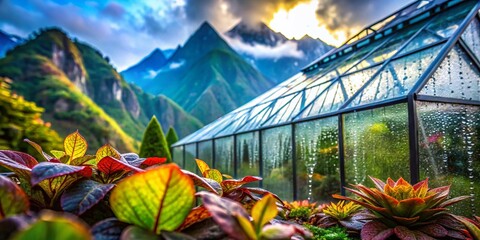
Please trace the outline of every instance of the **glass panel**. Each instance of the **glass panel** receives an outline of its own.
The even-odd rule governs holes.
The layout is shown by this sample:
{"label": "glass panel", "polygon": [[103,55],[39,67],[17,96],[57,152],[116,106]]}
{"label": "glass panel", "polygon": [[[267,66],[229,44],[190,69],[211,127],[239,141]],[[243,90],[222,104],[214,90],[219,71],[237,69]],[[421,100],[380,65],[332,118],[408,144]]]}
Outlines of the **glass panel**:
{"label": "glass panel", "polygon": [[421,29],[422,25],[416,25],[398,33],[388,42],[382,47],[376,51],[367,58],[361,62],[357,65],[355,70],[361,69],[383,62],[388,59],[395,55],[398,51],[415,33]]}
{"label": "glass panel", "polygon": [[262,132],[262,146],[263,176],[263,188],[277,194],[282,200],[291,201],[293,198],[293,172],[292,163],[291,126],[286,126],[269,129]]}
{"label": "glass panel", "polygon": [[381,40],[380,40],[375,43],[363,48],[361,48],[356,52],[354,54],[351,58],[344,62],[337,68],[340,74],[342,74],[346,72],[364,58],[368,54],[373,51],[378,51],[378,48],[387,40],[385,39]]}
{"label": "glass panel", "polygon": [[332,117],[323,119],[296,124],[295,126],[297,177],[297,193],[298,199],[306,199],[322,203],[333,201],[332,194],[340,194],[341,183],[340,182],[340,172],[338,150],[338,117]]}
{"label": "glass panel", "polygon": [[203,142],[199,142],[198,145],[198,159],[205,161],[210,167],[213,167],[213,156],[212,141],[205,141]]}
{"label": "glass panel", "polygon": [[480,211],[480,117],[480,107],[476,106],[423,102],[417,102],[417,106],[419,130],[419,135],[420,177],[423,179],[428,177],[432,187],[451,185],[450,192],[450,196],[458,196],[467,195],[473,197],[449,207],[454,213],[466,216],[478,215]]}
{"label": "glass panel", "polygon": [[432,44],[441,40],[441,38],[440,37],[433,34],[428,31],[424,30],[418,35],[413,39],[408,44],[399,54],[400,55],[410,52],[414,51],[430,44]]}
{"label": "glass panel", "polygon": [[234,121],[228,126],[221,131],[216,134],[215,137],[230,135],[236,132],[236,129],[245,124],[249,116],[249,114],[248,110],[244,110],[244,111],[237,113],[239,114],[235,117],[238,118]]}
{"label": "glass panel", "polygon": [[477,59],[479,59],[480,61],[480,23],[479,21],[476,17],[469,25],[465,31],[462,35],[462,38],[470,50],[476,55]]}
{"label": "glass panel", "polygon": [[408,119],[407,104],[396,105],[346,114],[343,116],[344,120],[345,175],[347,184],[362,184],[373,187],[373,185],[368,176],[372,176],[380,179],[384,181],[389,177],[396,180],[400,177],[410,180],[409,161]]}
{"label": "glass panel", "polygon": [[196,143],[192,144],[185,145],[185,164],[184,169],[190,171],[194,173],[198,173],[198,169],[195,161],[196,155]]}
{"label": "glass panel", "polygon": [[345,76],[344,75],[341,79],[345,88],[348,97],[350,97],[356,93],[368,80],[370,80],[380,67],[378,66],[376,67],[371,68],[361,71]]}
{"label": "glass panel", "polygon": [[264,126],[268,126],[277,124],[288,121],[289,120],[289,116],[292,114],[296,115],[299,112],[300,106],[299,102],[301,101],[303,95],[304,94],[300,93],[288,103],[273,116],[263,124],[261,125]]}
{"label": "glass panel", "polygon": [[250,114],[249,113],[249,118],[246,122],[246,124],[240,127],[236,132],[246,131],[252,129],[253,129],[265,120],[272,113],[272,109],[271,105],[275,103],[270,102],[254,108]]}
{"label": "glass panel", "polygon": [[465,18],[475,2],[476,1],[465,1],[465,2],[449,10],[444,12],[437,16],[435,20],[428,27],[428,29],[437,34],[445,38],[450,37],[460,25]]}
{"label": "glass panel", "polygon": [[[237,162],[237,178],[242,178],[246,176],[260,176],[259,148],[259,132],[252,132],[248,133],[237,135],[237,146],[236,150]],[[246,186],[259,187],[259,182],[248,184]]]}
{"label": "glass panel", "polygon": [[420,94],[433,96],[437,96],[469,100],[473,100],[480,101],[480,72],[474,65],[467,55],[459,46],[455,46],[446,57],[421,91]]}
{"label": "glass panel", "polygon": [[233,137],[224,137],[226,138],[215,139],[215,169],[217,169],[223,174],[227,174],[233,176],[234,176],[234,172],[233,145]]}
{"label": "glass panel", "polygon": [[349,105],[349,107],[357,106],[375,102],[377,102],[407,95],[413,86],[435,58],[440,50],[442,46],[437,46],[401,58],[393,61],[386,66],[376,77]]}
{"label": "glass panel", "polygon": [[173,147],[173,162],[175,163],[182,168],[183,168],[183,146]]}

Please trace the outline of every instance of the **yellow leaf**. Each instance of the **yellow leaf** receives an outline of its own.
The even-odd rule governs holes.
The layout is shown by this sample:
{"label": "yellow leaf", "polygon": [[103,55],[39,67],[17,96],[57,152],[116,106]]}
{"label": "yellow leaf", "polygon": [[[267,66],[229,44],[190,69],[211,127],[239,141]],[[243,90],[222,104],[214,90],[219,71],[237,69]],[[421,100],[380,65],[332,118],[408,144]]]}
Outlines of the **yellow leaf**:
{"label": "yellow leaf", "polygon": [[244,217],[243,216],[235,215],[236,218],[242,228],[246,234],[249,238],[249,239],[254,240],[258,239],[257,235],[256,235],[253,227],[250,221]]}
{"label": "yellow leaf", "polygon": [[120,159],[121,157],[120,153],[114,148],[110,145],[109,144],[105,144],[97,150],[96,155],[96,163],[100,162],[103,158],[109,156],[116,159]]}
{"label": "yellow leaf", "polygon": [[203,161],[199,159],[196,159],[196,162],[199,169],[203,176],[206,177],[205,174],[206,171],[210,169],[210,168],[207,163],[206,163]]}
{"label": "yellow leaf", "polygon": [[271,220],[278,214],[278,210],[275,202],[275,198],[270,194],[268,194],[256,203],[253,207],[251,213],[253,220],[255,228],[257,234],[260,234],[261,231],[263,226]]}
{"label": "yellow leaf", "polygon": [[222,174],[216,169],[209,169],[205,171],[204,177],[207,178],[211,179],[219,183],[221,183],[223,181]]}
{"label": "yellow leaf", "polygon": [[67,136],[64,141],[64,146],[65,154],[70,156],[69,162],[68,163],[74,159],[84,156],[87,150],[88,145],[85,139],[77,130],[73,133]]}

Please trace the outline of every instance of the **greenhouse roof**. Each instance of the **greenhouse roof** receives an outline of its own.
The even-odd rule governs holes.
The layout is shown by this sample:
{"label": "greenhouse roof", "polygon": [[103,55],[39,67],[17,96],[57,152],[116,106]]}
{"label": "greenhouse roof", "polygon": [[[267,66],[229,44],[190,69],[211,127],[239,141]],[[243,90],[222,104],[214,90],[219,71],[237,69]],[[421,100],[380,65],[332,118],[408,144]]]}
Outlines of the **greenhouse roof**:
{"label": "greenhouse roof", "polygon": [[340,47],[326,54],[305,68],[299,73],[246,104],[177,142],[175,146],[262,129],[364,109],[374,106],[402,102],[409,97],[415,97],[424,86],[445,57],[460,42],[465,45],[462,34],[474,19],[476,24],[475,34],[479,34],[477,14],[480,3],[476,1],[452,1],[438,0],[436,1],[417,1],[364,29]]}

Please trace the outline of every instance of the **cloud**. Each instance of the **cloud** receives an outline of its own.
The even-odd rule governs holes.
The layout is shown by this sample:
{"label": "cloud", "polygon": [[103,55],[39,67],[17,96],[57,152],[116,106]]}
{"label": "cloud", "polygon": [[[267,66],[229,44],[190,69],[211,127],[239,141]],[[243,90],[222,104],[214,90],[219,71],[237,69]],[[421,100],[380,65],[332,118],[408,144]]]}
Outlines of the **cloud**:
{"label": "cloud", "polygon": [[243,42],[240,38],[233,38],[228,36],[224,36],[224,39],[237,51],[252,56],[257,59],[262,58],[270,58],[277,59],[281,57],[286,57],[303,58],[304,54],[302,51],[298,50],[298,46],[296,42],[290,41],[286,41],[282,43],[278,43],[278,44],[274,46],[270,46],[261,44],[254,44],[254,45],[247,43]]}
{"label": "cloud", "polygon": [[101,13],[106,16],[110,17],[113,19],[121,19],[126,13],[126,11],[123,6],[117,3],[113,2],[109,3],[108,3],[102,11]]}
{"label": "cloud", "polygon": [[224,0],[228,6],[228,10],[235,16],[247,22],[249,21],[256,22],[260,21],[267,22],[272,18],[274,13],[278,11],[280,8],[289,9],[295,6],[299,3],[304,2],[309,2],[309,0]]}
{"label": "cloud", "polygon": [[414,0],[393,0],[389,1],[379,0],[364,0],[360,1],[350,0],[320,0],[317,9],[317,17],[321,24],[325,25],[330,32],[341,31],[348,31],[348,29],[353,29],[358,30],[371,24],[390,14]]}

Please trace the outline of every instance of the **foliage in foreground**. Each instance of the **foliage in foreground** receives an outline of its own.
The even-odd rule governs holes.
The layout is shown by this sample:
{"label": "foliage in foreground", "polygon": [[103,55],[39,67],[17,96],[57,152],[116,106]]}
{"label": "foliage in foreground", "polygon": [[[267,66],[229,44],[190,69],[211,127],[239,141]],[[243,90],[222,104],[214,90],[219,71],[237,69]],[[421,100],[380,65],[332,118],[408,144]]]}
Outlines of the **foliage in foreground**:
{"label": "foliage in foreground", "polygon": [[[180,232],[198,211],[202,209],[201,214],[214,219],[223,231],[231,237],[239,239],[240,234],[248,237],[240,239],[288,239],[294,236],[298,239],[308,238],[312,235],[300,226],[284,223],[274,223],[273,219],[277,216],[277,203],[282,203],[278,197],[262,189],[241,187],[246,183],[262,179],[250,176],[237,180],[222,176],[218,171],[199,161],[199,166],[203,173],[202,177],[181,169],[175,164],[165,164],[166,158],[141,158],[134,154],[121,154],[115,149],[107,144],[98,149],[94,155],[87,155],[88,144],[78,131],[66,136],[63,149],[44,152],[41,146],[29,140],[25,140],[42,156],[42,162],[25,153],[0,149],[0,165],[13,172],[10,177],[0,176],[0,235],[0,239],[157,239],[191,239],[193,238]],[[192,210],[195,202],[195,185],[204,187],[208,191],[198,193],[202,198],[204,204]],[[244,206],[251,206],[251,218]],[[235,213],[229,217],[223,213],[231,211]],[[89,229],[83,220],[94,226]],[[228,228],[236,225],[235,232]],[[98,218],[92,219],[92,215]]]}

